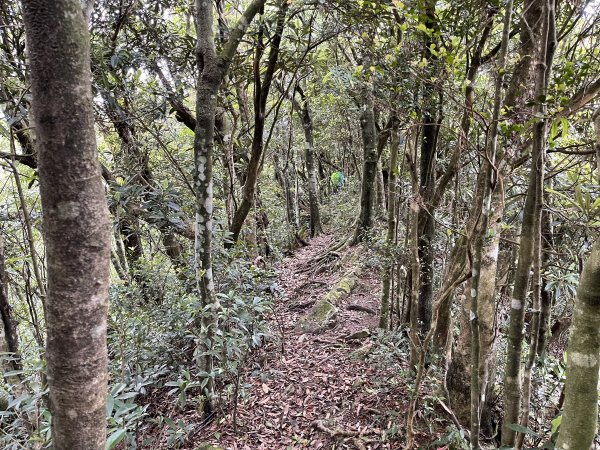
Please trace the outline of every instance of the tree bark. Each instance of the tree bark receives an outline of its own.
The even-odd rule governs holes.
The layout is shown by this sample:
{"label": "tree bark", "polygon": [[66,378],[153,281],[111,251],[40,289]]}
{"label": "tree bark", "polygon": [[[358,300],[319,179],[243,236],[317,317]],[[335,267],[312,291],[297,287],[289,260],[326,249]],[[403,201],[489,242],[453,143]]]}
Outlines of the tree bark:
{"label": "tree bark", "polygon": [[[553,302],[553,298],[551,292],[547,287],[547,279],[542,277],[540,292],[540,325],[538,334],[537,353],[541,361],[545,360],[546,350],[550,329],[551,311]],[[543,272],[546,272],[549,261],[549,256],[548,252],[552,250],[553,244],[553,238],[552,215],[549,210],[542,210],[542,222],[541,226],[542,238],[542,264]],[[544,197],[548,197],[548,193],[544,193]]]}
{"label": "tree bark", "polygon": [[196,116],[194,146],[194,183],[196,194],[195,263],[196,283],[201,302],[202,311],[199,315],[199,323],[202,336],[198,341],[196,352],[199,367],[204,371],[208,379],[205,391],[205,413],[210,416],[214,409],[213,342],[214,335],[216,331],[218,302],[216,297],[212,270],[213,188],[214,133],[218,91],[240,42],[253,18],[264,4],[266,0],[254,0],[247,8],[232,31],[228,40],[223,46],[219,54],[216,53],[213,26],[213,3],[209,0],[196,0],[196,19],[197,34],[196,57],[199,70],[196,97]]}
{"label": "tree bark", "polygon": [[435,0],[427,0],[422,3],[423,24],[433,32],[423,32],[422,52],[423,58],[428,61],[428,73],[422,87],[422,101],[424,106],[421,115],[422,129],[421,136],[420,171],[420,195],[423,200],[424,206],[420,208],[419,217],[419,255],[421,271],[418,308],[417,312],[421,336],[426,335],[431,325],[433,294],[433,268],[434,256],[433,242],[435,235],[434,212],[431,201],[433,200],[435,192],[436,170],[436,154],[437,140],[440,122],[438,115],[439,105],[438,91],[432,80],[439,74],[435,62],[436,58],[431,51],[432,45],[435,45],[433,38],[438,27],[435,14],[436,4]]}
{"label": "tree bark", "polygon": [[[519,250],[519,256],[511,305],[504,384],[505,393],[504,414],[502,429],[502,444],[510,446],[518,445],[516,431],[511,428],[512,424],[522,423],[527,417],[520,421],[519,415],[522,397],[522,378],[521,355],[524,335],[523,330],[525,309],[527,305],[527,295],[532,265],[539,256],[534,254],[534,250],[540,251],[541,227],[541,209],[544,174],[544,159],[546,140],[546,101],[538,101],[534,108],[534,116],[539,117],[533,128],[531,169],[523,215],[523,222]],[[547,75],[552,59],[547,60],[547,51],[549,47],[549,33],[553,17],[550,13],[553,4],[552,0],[540,0],[543,23],[543,30],[539,49],[536,56],[537,64],[535,99],[545,97],[547,85]],[[535,285],[539,287],[539,279]]]}
{"label": "tree bark", "polygon": [[[573,314],[570,336],[567,351],[568,358],[564,392],[565,398],[560,433],[555,447],[560,450],[591,448],[597,430],[598,402],[598,380],[600,368],[600,239],[594,246],[585,264],[578,289]],[[597,152],[597,161],[600,177],[600,109],[594,112],[593,118],[596,134],[595,148]]]}
{"label": "tree bark", "polygon": [[360,207],[359,216],[352,242],[357,243],[363,239],[365,234],[372,226],[375,197],[375,180],[377,169],[378,156],[376,147],[377,135],[375,124],[373,87],[370,85],[362,87],[362,111],[360,119],[363,144],[363,152],[364,156],[363,167],[363,173],[361,186]]}
{"label": "tree bark", "polygon": [[300,111],[305,138],[305,154],[308,177],[309,208],[310,210],[310,233],[311,237],[318,236],[322,231],[319,207],[319,188],[317,176],[317,168],[315,162],[314,135],[313,124],[308,106],[308,101],[304,92],[298,85],[295,90],[299,93],[302,102]]}
{"label": "tree bark", "polygon": [[578,449],[586,450],[591,448],[598,425],[598,381],[600,366],[600,240],[594,246],[584,268],[578,290],[573,315],[573,320],[567,352],[568,357],[565,387],[565,398],[560,433],[556,446],[559,450]]}
{"label": "tree bark", "polygon": [[[250,158],[242,194],[241,202],[234,215],[230,229],[233,243],[237,242],[244,223],[253,204],[256,191],[256,187],[261,168],[264,148],[264,130],[266,115],[266,105],[271,85],[277,64],[289,3],[283,0],[279,7],[276,26],[269,51],[267,67],[264,73],[264,78],[261,78],[262,71],[260,65],[264,49],[262,41],[262,32],[259,32],[259,42],[257,46],[254,64],[254,130]],[[232,243],[227,243],[226,247],[231,247]]]}
{"label": "tree bark", "polygon": [[[470,420],[471,428],[471,448],[478,450],[482,401],[485,397],[485,386],[482,390],[480,365],[481,359],[481,337],[480,312],[482,304],[480,284],[487,283],[488,291],[490,286],[495,288],[495,272],[491,274],[486,273],[487,279],[482,279],[482,274],[485,242],[489,237],[488,228],[492,223],[492,198],[497,179],[497,173],[496,164],[500,114],[502,106],[505,63],[508,48],[512,14],[512,0],[507,1],[501,47],[495,84],[495,90],[491,124],[488,133],[485,159],[482,170],[485,174],[483,186],[483,209],[480,218],[481,222],[480,229],[474,239],[472,264],[471,305],[469,317],[471,332],[471,408]],[[486,305],[486,320],[487,326],[491,322],[493,328],[493,301],[491,305]],[[492,245],[492,260],[496,261],[498,241]]]}
{"label": "tree bark", "polygon": [[58,0],[51,2],[36,0],[23,0],[24,16],[30,60],[34,115],[38,140],[39,174],[48,277],[47,302],[47,357],[50,409],[53,415],[52,426],[53,445],[56,450],[104,450],[106,437],[105,402],[107,390],[107,366],[106,331],[110,258],[110,226],[96,149],[91,82],[88,29],[79,0]]}
{"label": "tree bark", "polygon": [[387,329],[390,324],[390,309],[391,283],[394,265],[393,263],[394,253],[391,251],[395,241],[396,229],[396,179],[398,168],[398,154],[400,142],[399,140],[398,119],[394,120],[391,133],[390,156],[390,160],[388,184],[388,217],[386,241],[387,262],[384,264],[382,286],[382,296],[380,309],[379,328]]}
{"label": "tree bark", "polygon": [[219,64],[215,48],[213,29],[213,3],[209,0],[196,0],[196,16],[197,38],[196,54],[197,64],[200,69],[196,90],[196,123],[194,145],[194,185],[196,193],[196,213],[195,268],[197,289],[201,299],[200,324],[201,335],[196,352],[199,367],[208,379],[205,390],[204,412],[209,416],[214,409],[214,382],[212,349],[214,336],[216,332],[218,302],[215,292],[212,267],[213,199],[213,172],[214,132],[218,90],[225,74]]}
{"label": "tree bark", "polygon": [[0,235],[0,328],[0,352],[5,353],[10,353],[13,359],[4,363],[0,368],[5,372],[19,370],[21,366],[19,351],[19,342],[17,329],[17,325],[14,319],[11,306],[9,302],[8,291],[8,281],[6,275],[5,263],[4,240]]}

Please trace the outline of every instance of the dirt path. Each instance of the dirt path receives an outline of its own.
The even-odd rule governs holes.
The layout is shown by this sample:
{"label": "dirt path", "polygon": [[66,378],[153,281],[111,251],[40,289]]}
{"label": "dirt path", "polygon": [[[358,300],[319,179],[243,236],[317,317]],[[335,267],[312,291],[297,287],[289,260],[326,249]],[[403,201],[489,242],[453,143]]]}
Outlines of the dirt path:
{"label": "dirt path", "polygon": [[377,316],[367,312],[348,310],[346,305],[355,304],[377,311],[381,288],[378,278],[368,271],[364,272],[353,292],[339,306],[337,326],[319,335],[301,334],[295,331],[296,321],[337,281],[342,271],[324,271],[317,274],[303,273],[308,261],[323,251],[333,241],[331,236],[320,236],[281,265],[280,284],[286,295],[277,300],[272,325],[274,334],[279,335],[278,342],[268,344],[257,358],[261,364],[261,369],[247,372],[240,381],[246,384],[245,397],[240,399],[237,406],[237,426],[235,430],[231,412],[223,419],[210,425],[201,432],[200,442],[207,441],[229,449],[273,450],[306,448],[311,449],[394,449],[402,448],[396,433],[403,434],[404,420],[400,411],[406,411],[408,396],[400,372],[405,365],[403,361],[378,365],[366,363],[363,358],[352,357],[351,353],[360,347],[369,348],[370,338],[356,343],[345,342],[343,337],[358,330],[369,328],[374,331],[377,324]]}

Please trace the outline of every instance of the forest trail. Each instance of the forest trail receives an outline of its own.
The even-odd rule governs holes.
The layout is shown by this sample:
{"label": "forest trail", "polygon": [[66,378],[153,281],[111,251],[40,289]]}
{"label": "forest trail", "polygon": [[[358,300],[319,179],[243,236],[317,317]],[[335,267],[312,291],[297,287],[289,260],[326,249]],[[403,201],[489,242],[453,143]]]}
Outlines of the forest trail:
{"label": "forest trail", "polygon": [[[368,352],[376,347],[370,337],[350,342],[343,338],[366,328],[376,334],[378,304],[380,299],[381,285],[376,275],[367,270],[363,272],[351,294],[339,302],[336,325],[320,334],[304,334],[296,330],[297,321],[333,286],[348,267],[326,270],[319,273],[305,272],[307,265],[333,242],[332,236],[322,235],[285,260],[280,267],[280,284],[286,293],[276,300],[274,316],[271,321],[271,329],[276,338],[255,355],[254,371],[251,363],[240,381],[249,385],[245,398],[240,398],[237,407],[237,430],[234,430],[231,407],[225,417],[202,430],[195,442],[208,442],[226,449],[274,450],[279,449],[395,449],[402,448],[395,431],[403,432],[408,397],[407,388],[400,373],[407,363],[398,359],[389,364],[368,364],[363,357],[357,357],[351,352]],[[347,252],[361,252],[348,264],[364,263],[364,249],[350,248]],[[347,310],[348,305],[359,305],[373,312]]]}

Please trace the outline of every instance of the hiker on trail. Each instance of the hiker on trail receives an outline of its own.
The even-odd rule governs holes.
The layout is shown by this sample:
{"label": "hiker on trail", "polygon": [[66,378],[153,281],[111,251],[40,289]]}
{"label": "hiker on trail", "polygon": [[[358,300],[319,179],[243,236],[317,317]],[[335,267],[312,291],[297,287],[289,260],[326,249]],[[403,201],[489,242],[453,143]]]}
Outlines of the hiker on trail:
{"label": "hiker on trail", "polygon": [[344,186],[345,179],[343,173],[340,171],[336,171],[331,174],[330,181],[331,185],[333,189],[333,192],[337,192],[338,190]]}

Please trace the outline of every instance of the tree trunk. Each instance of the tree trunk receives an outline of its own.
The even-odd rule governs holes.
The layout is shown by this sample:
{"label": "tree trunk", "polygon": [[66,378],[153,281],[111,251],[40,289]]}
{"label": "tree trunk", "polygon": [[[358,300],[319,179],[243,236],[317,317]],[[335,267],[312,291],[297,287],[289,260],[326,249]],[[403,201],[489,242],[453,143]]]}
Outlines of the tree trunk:
{"label": "tree trunk", "polygon": [[295,177],[295,170],[289,171],[289,158],[293,158],[295,156],[290,154],[286,161],[285,166],[282,166],[280,156],[276,151],[273,156],[274,160],[275,172],[277,180],[282,190],[286,206],[286,220],[288,228],[288,246],[290,250],[294,249],[296,245],[298,228],[298,222],[296,214],[296,206],[294,193]]}
{"label": "tree trunk", "polygon": [[461,424],[467,426],[470,422],[470,385],[471,363],[470,347],[471,341],[471,331],[469,326],[470,296],[470,279],[464,284],[464,292],[460,297],[460,311],[456,319],[460,326],[458,327],[459,333],[454,345],[452,353],[452,358],[449,364],[445,381],[448,392],[448,398],[450,406]]}
{"label": "tree trunk", "polygon": [[[556,448],[560,450],[591,448],[597,430],[598,402],[598,380],[600,368],[600,240],[595,244],[585,265],[581,277],[574,307],[570,338],[567,350],[567,364],[563,416]],[[597,161],[600,177],[600,108],[592,115],[596,133],[595,147],[597,152]]]}
{"label": "tree trunk", "polygon": [[377,208],[376,208],[378,215],[379,213],[383,214],[386,209],[386,203],[385,184],[383,174],[381,159],[378,159],[376,171],[376,196],[377,194],[376,202]]}
{"label": "tree trunk", "polygon": [[[537,353],[541,361],[545,359],[548,336],[550,329],[551,312],[553,301],[552,295],[549,289],[547,289],[547,279],[543,276],[540,291],[540,324],[538,336]],[[548,267],[549,260],[549,256],[548,252],[552,250],[553,244],[553,237],[552,216],[551,212],[543,209],[542,214],[542,255],[541,253],[543,272],[545,273]],[[547,192],[543,196],[548,197]]]}
{"label": "tree trunk", "polygon": [[197,83],[196,104],[196,123],[194,145],[194,183],[196,194],[195,264],[196,281],[202,309],[199,315],[202,336],[198,341],[196,352],[199,367],[207,374],[208,380],[205,390],[206,399],[204,412],[209,415],[214,411],[213,340],[217,325],[217,317],[218,301],[216,297],[212,269],[212,257],[211,253],[213,225],[213,174],[214,133],[218,91],[238,46],[250,23],[266,0],[254,0],[247,8],[231,32],[229,40],[224,44],[220,53],[216,55],[213,28],[213,3],[209,0],[196,0],[196,18],[197,36],[196,55],[199,71]]}
{"label": "tree trunk", "polygon": [[396,118],[393,124],[391,135],[389,176],[388,181],[388,217],[386,241],[387,262],[384,264],[382,286],[382,294],[379,323],[380,328],[387,329],[390,324],[390,309],[391,283],[394,265],[393,261],[394,253],[392,250],[395,240],[396,230],[396,178],[398,170],[398,152],[400,143],[399,138],[399,124]]}
{"label": "tree trunk", "polygon": [[[476,78],[481,64],[482,53],[494,23],[495,10],[490,8],[485,13],[485,24],[479,40],[474,51],[472,61],[467,70],[464,105],[463,114],[461,120],[461,126],[457,144],[452,154],[449,168],[444,173],[439,179],[432,203],[431,208],[435,210],[442,198],[443,194],[453,177],[457,176],[460,164],[460,160],[469,140],[469,133],[473,115],[474,95],[475,91],[474,87]],[[438,318],[435,341],[437,349],[444,349],[449,347],[449,343],[448,339],[451,335],[451,312],[452,302],[450,297],[441,307]],[[466,265],[466,259],[457,263]]]}
{"label": "tree trunk", "polygon": [[107,366],[106,329],[110,259],[110,225],[96,148],[91,81],[88,28],[78,0],[58,0],[51,2],[36,0],[23,0],[24,15],[31,68],[33,106],[38,138],[39,172],[48,279],[47,300],[47,358],[50,408],[53,416],[52,423],[53,448],[60,450],[104,450],[106,438],[106,420]]}
{"label": "tree trunk", "polygon": [[503,173],[498,173],[495,188],[492,195],[491,204],[491,213],[488,226],[488,238],[484,240],[482,252],[481,271],[479,283],[477,308],[478,314],[480,347],[479,352],[479,370],[480,418],[484,433],[488,434],[492,431],[489,419],[491,419],[492,400],[490,393],[495,382],[497,361],[496,360],[496,311],[497,287],[496,278],[497,274],[500,238],[502,233],[502,218],[505,206],[505,196],[504,177]]}
{"label": "tree trunk", "polygon": [[560,433],[556,446],[560,450],[579,449],[586,450],[591,448],[598,425],[598,381],[600,366],[600,240],[594,246],[584,268],[578,290],[573,315],[573,322],[567,352],[568,357],[565,387],[565,398]]}
{"label": "tree trunk", "polygon": [[[527,303],[527,295],[532,265],[539,256],[534,254],[534,248],[539,254],[541,235],[541,210],[544,174],[544,159],[546,136],[546,103],[538,102],[534,108],[534,116],[541,118],[534,124],[532,146],[532,155],[530,175],[523,215],[523,222],[519,250],[519,256],[511,306],[504,385],[505,392],[504,415],[502,429],[502,444],[512,446],[518,444],[516,431],[510,425],[526,422],[528,417],[519,418],[522,395],[521,364],[521,355],[524,336],[523,332],[524,316]],[[549,37],[553,19],[553,1],[540,0],[542,4],[543,29],[540,48],[537,52],[537,66],[535,98],[545,97],[547,85],[547,75],[552,59],[547,60],[549,45]],[[526,377],[526,388],[529,381],[530,377]],[[534,285],[539,288],[539,280]],[[528,404],[529,398],[524,400]]]}
{"label": "tree trunk", "polygon": [[358,221],[353,238],[353,243],[359,243],[364,237],[365,232],[371,228],[373,220],[373,214],[375,195],[375,179],[377,168],[378,155],[376,145],[377,132],[376,132],[374,112],[374,98],[372,86],[364,86],[362,89],[362,111],[360,119],[363,144],[363,152],[364,156],[363,167],[363,174],[361,186],[360,209]]}
{"label": "tree trunk", "polygon": [[[485,316],[486,326],[491,324],[492,341],[493,339],[494,309],[493,305],[495,282],[495,271],[491,273],[486,272],[486,278],[482,279],[484,261],[484,257],[491,256],[490,261],[485,261],[488,266],[492,263],[494,270],[497,259],[498,241],[492,238],[493,243],[487,243],[491,248],[491,254],[484,255],[485,242],[491,234],[487,230],[493,222],[492,198],[497,179],[496,163],[500,113],[502,107],[504,72],[506,57],[508,49],[512,12],[512,0],[508,0],[506,8],[501,48],[498,63],[498,70],[495,82],[495,90],[491,124],[488,133],[486,150],[486,158],[483,163],[482,171],[486,174],[483,185],[483,208],[480,219],[481,223],[480,228],[474,239],[472,263],[471,306],[469,315],[471,332],[471,412],[470,416],[471,432],[471,448],[478,450],[482,401],[485,397],[485,385],[482,390],[480,365],[481,357],[481,336],[480,313],[485,306]],[[488,303],[484,305],[481,297],[480,284],[485,284]],[[490,231],[500,232],[497,228]]]}
{"label": "tree trunk", "polygon": [[[261,62],[264,50],[263,36],[264,32],[263,24],[260,28],[254,63],[254,130],[250,158],[243,190],[241,202],[234,215],[230,229],[232,236],[233,243],[237,242],[244,223],[252,207],[264,152],[264,131],[266,115],[266,105],[271,85],[277,64],[285,23],[285,19],[289,6],[288,1],[281,1],[279,9],[276,26],[269,53],[267,67],[262,78]],[[227,242],[227,248],[233,245]]]}
{"label": "tree trunk", "polygon": [[235,135],[237,127],[237,116],[234,115],[233,123],[230,122],[224,109],[221,109],[219,122],[223,125],[219,133],[221,138],[220,143],[222,150],[222,159],[224,171],[223,176],[223,194],[227,216],[227,223],[230,227],[235,211],[235,186],[236,174],[234,158],[234,149]]}
{"label": "tree trunk", "polygon": [[319,188],[317,176],[317,168],[315,162],[314,137],[313,125],[308,106],[308,102],[304,92],[298,85],[295,90],[298,91],[302,99],[301,112],[300,110],[305,138],[305,154],[308,177],[308,185],[310,216],[310,233],[311,237],[318,236],[322,231],[319,207]]}
{"label": "tree trunk", "polygon": [[214,382],[212,349],[214,345],[213,341],[216,330],[218,301],[216,297],[212,268],[213,200],[213,162],[215,117],[217,106],[217,94],[224,75],[218,65],[218,58],[216,54],[213,31],[213,5],[211,0],[196,0],[196,9],[197,45],[196,50],[197,65],[201,69],[198,75],[196,101],[196,124],[194,144],[194,185],[196,193],[196,206],[195,270],[197,287],[201,302],[200,325],[202,336],[198,341],[197,356],[199,368],[207,374],[208,380],[205,390],[206,399],[204,411],[208,416],[214,410]]}
{"label": "tree trunk", "polygon": [[[6,274],[5,263],[4,240],[0,235],[0,352],[5,353],[10,353],[13,359],[4,362],[0,367],[4,373],[9,371],[20,370],[21,366],[19,351],[19,342],[16,323],[13,316],[11,307],[8,296],[8,284]],[[12,384],[19,382],[18,377],[12,377],[8,381]]]}

